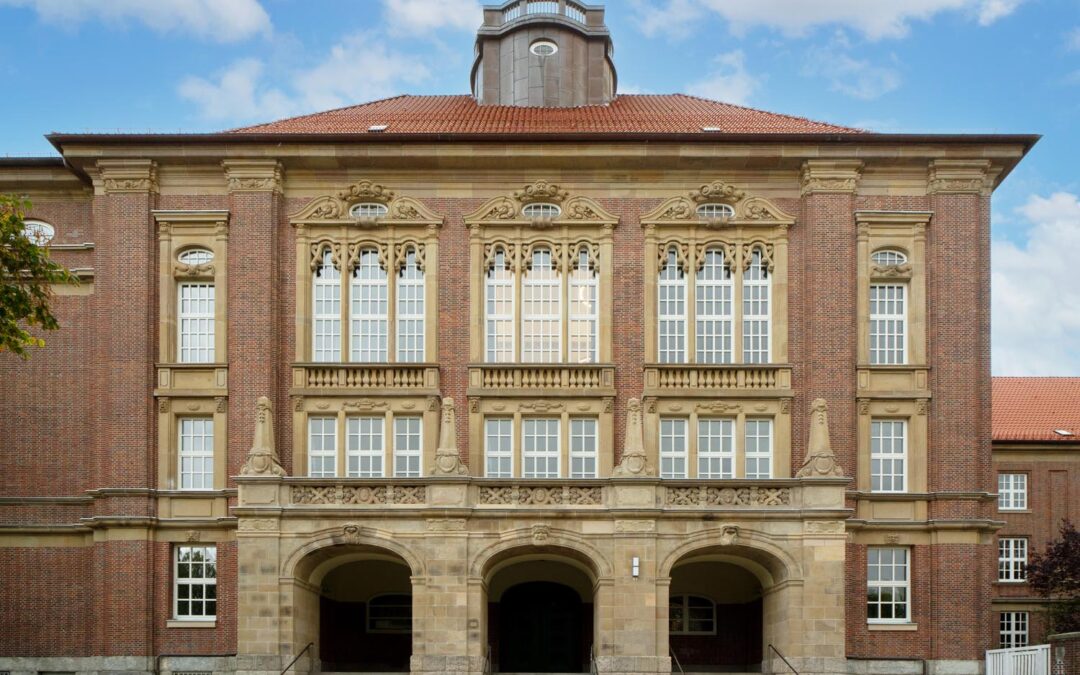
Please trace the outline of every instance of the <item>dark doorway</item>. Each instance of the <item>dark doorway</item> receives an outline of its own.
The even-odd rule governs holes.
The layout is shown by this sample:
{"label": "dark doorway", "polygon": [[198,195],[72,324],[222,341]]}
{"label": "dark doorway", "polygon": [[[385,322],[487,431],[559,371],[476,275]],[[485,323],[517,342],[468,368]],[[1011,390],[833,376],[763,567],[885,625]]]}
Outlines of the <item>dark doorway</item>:
{"label": "dark doorway", "polygon": [[402,564],[384,560],[363,560],[344,564],[330,571],[321,583],[319,653],[323,672],[409,672],[412,649],[412,601],[409,568]]}
{"label": "dark doorway", "polygon": [[500,672],[560,673],[581,672],[583,665],[583,604],[577,592],[567,586],[551,582],[527,582],[509,588],[502,596],[498,609],[498,660]]}

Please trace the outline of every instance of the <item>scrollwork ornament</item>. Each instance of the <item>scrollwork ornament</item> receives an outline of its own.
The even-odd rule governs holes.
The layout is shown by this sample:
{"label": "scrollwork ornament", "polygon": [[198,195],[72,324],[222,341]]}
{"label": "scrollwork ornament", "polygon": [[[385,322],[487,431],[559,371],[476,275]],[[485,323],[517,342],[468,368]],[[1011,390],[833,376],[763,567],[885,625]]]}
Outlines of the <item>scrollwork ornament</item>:
{"label": "scrollwork ornament", "polygon": [[325,240],[321,240],[311,244],[309,248],[311,256],[310,261],[310,267],[313,272],[319,272],[323,266],[325,254],[329,251],[331,258],[331,263],[339,272],[342,268],[342,247],[340,243]]}
{"label": "scrollwork ornament", "polygon": [[721,180],[718,180],[711,183],[705,184],[693,191],[689,193],[689,197],[697,204],[712,203],[727,203],[733,205],[746,197],[745,191]]}
{"label": "scrollwork ornament", "polygon": [[548,182],[544,180],[539,180],[531,184],[524,186],[522,189],[513,193],[514,199],[524,204],[535,202],[549,202],[560,204],[568,197],[569,193],[561,189],[559,185]]}
{"label": "scrollwork ornament", "polygon": [[418,242],[412,241],[405,241],[394,245],[394,270],[395,274],[399,274],[406,264],[408,254],[411,250],[414,255],[415,263],[418,270],[425,271],[425,264],[424,245]]}
{"label": "scrollwork ornament", "polygon": [[387,204],[394,198],[395,193],[384,186],[373,182],[369,180],[362,180],[337,193],[338,198],[351,206],[354,203],[369,201]]}
{"label": "scrollwork ornament", "polygon": [[658,268],[661,272],[666,269],[668,262],[669,254],[673,251],[675,252],[676,262],[681,272],[685,274],[689,272],[688,258],[689,252],[689,247],[685,242],[673,241],[668,241],[657,247]]}
{"label": "scrollwork ornament", "polygon": [[774,259],[774,248],[772,244],[760,241],[755,241],[743,245],[742,252],[742,266],[744,271],[748,270],[753,263],[753,253],[756,251],[760,253],[761,259],[761,264],[771,275],[774,271],[775,264]]}

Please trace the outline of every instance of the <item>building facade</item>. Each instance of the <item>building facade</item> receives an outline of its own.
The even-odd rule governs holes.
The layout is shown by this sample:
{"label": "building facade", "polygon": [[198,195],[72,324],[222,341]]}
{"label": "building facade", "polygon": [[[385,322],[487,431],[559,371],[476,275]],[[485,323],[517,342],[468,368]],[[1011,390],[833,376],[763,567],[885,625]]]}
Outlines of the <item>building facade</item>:
{"label": "building facade", "polygon": [[0,669],[22,672],[278,673],[298,655],[295,671],[668,673],[718,670],[817,673],[979,673],[981,654],[999,638],[992,607],[999,518],[990,442],[989,195],[1037,140],[1031,136],[878,134],[684,96],[617,96],[612,44],[600,8],[561,1],[489,7],[478,35],[471,96],[406,96],[222,133],[178,135],[52,134],[60,159],[0,160],[0,191],[29,195],[35,229],[84,282],[56,290],[62,329],[29,361],[1,360],[0,469]]}

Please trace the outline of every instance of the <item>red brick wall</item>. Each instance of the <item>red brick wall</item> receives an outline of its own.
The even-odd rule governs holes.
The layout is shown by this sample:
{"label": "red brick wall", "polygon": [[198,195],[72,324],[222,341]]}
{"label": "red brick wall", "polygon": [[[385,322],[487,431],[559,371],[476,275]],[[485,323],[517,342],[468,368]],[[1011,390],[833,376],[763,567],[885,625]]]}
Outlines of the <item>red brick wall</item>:
{"label": "red brick wall", "polygon": [[93,607],[94,599],[90,584],[72,582],[91,578],[91,549],[83,547],[30,547],[26,548],[0,548],[0,625],[0,656],[38,655],[75,656],[93,653],[88,647],[88,632],[93,622],[87,609]]}

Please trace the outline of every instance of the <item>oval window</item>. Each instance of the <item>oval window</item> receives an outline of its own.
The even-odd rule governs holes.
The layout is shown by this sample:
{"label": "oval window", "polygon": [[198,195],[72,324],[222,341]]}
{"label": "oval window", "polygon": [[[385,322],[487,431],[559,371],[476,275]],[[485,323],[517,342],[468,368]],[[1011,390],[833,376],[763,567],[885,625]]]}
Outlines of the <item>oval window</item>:
{"label": "oval window", "polygon": [[31,242],[37,246],[45,246],[52,240],[55,234],[54,228],[45,222],[33,220],[25,220],[23,233]]}
{"label": "oval window", "polygon": [[904,264],[908,261],[906,255],[902,252],[895,250],[887,249],[889,250],[881,250],[877,251],[872,254],[872,259],[875,264],[882,266],[895,266]]}
{"label": "oval window", "polygon": [[558,205],[549,203],[532,203],[524,206],[522,213],[525,217],[537,219],[548,219],[558,217],[561,213],[561,209]]}
{"label": "oval window", "polygon": [[202,248],[192,248],[181,252],[178,256],[178,262],[189,265],[200,265],[208,263],[214,258],[213,252],[208,249]]}
{"label": "oval window", "polygon": [[557,44],[549,40],[537,40],[531,44],[530,49],[531,53],[538,56],[550,56],[556,53],[559,50]]}
{"label": "oval window", "polygon": [[730,218],[734,216],[734,211],[733,207],[727,204],[719,203],[712,203],[710,204],[702,204],[697,209],[697,214],[699,218],[708,219],[713,219]]}
{"label": "oval window", "polygon": [[380,203],[359,203],[354,205],[350,209],[350,216],[358,218],[375,218],[385,216],[388,212],[388,207]]}

